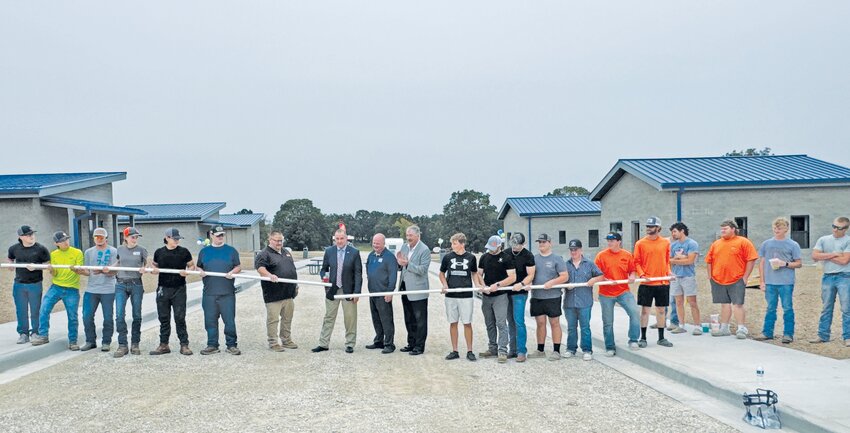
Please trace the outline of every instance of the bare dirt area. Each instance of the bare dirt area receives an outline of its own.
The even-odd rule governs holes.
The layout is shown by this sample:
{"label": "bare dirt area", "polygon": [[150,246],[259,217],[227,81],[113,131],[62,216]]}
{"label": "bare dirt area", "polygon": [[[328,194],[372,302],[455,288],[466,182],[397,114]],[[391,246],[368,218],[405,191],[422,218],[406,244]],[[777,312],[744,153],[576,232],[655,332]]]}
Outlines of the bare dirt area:
{"label": "bare dirt area", "polygon": [[[413,356],[399,352],[385,354],[363,348],[374,336],[366,300],[360,302],[358,312],[358,341],[354,354],[343,352],[343,324],[340,316],[328,352],[310,353],[318,341],[324,309],[323,290],[313,286],[303,286],[297,299],[292,337],[301,347],[276,354],[266,348],[264,303],[257,285],[237,296],[240,357],[222,353],[206,356],[197,354],[206,338],[200,310],[188,315],[189,333],[195,355],[131,356],[116,360],[108,353],[93,351],[0,387],[0,423],[7,432],[52,431],[288,431],[418,432],[526,430],[531,426],[564,427],[576,432],[606,432],[626,429],[635,432],[675,431],[680,432],[732,432],[732,428],[663,395],[595,361],[569,360],[498,364],[495,360],[443,360],[450,349],[442,295],[432,296],[429,305],[429,334],[425,355]],[[401,347],[406,339],[400,301],[394,302],[397,346]],[[476,353],[486,347],[482,316],[477,311],[474,320]],[[144,352],[153,348],[158,337],[155,329],[142,334]],[[305,273],[301,278],[317,279]],[[646,409],[664,407],[663,411]]]}

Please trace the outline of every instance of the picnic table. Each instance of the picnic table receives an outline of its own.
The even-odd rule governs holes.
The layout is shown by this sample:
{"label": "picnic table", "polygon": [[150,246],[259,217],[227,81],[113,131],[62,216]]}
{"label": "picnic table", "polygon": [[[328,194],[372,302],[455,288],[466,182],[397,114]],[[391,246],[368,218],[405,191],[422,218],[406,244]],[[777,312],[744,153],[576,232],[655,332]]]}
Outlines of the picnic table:
{"label": "picnic table", "polygon": [[311,263],[307,265],[309,273],[312,275],[318,275],[321,268],[323,259],[319,258],[315,258],[317,259],[311,259]]}

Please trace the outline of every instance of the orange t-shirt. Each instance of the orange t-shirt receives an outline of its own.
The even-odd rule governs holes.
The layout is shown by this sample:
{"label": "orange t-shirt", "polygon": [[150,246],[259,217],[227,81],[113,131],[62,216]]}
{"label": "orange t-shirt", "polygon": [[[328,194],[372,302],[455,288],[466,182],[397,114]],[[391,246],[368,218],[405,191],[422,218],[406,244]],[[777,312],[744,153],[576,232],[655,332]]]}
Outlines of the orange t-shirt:
{"label": "orange t-shirt", "polygon": [[[670,261],[670,243],[668,239],[659,236],[654,241],[646,237],[641,239],[636,243],[634,251],[634,257],[637,275],[639,277],[665,277],[671,274]],[[655,281],[640,283],[644,285],[669,285],[669,281]]]}
{"label": "orange t-shirt", "polygon": [[729,239],[721,238],[713,242],[705,258],[705,262],[711,265],[711,279],[719,284],[725,285],[729,285],[741,280],[745,273],[747,262],[755,260],[759,257],[756,249],[750,240],[744,237],[737,235]]}
{"label": "orange t-shirt", "polygon": [[[630,273],[635,271],[635,262],[632,254],[627,251],[622,249],[615,253],[606,248],[598,253],[595,259],[595,263],[600,269],[605,277],[611,280],[623,280],[628,279]],[[619,284],[615,285],[603,285],[599,286],[599,296],[616,297],[630,290],[628,284]]]}

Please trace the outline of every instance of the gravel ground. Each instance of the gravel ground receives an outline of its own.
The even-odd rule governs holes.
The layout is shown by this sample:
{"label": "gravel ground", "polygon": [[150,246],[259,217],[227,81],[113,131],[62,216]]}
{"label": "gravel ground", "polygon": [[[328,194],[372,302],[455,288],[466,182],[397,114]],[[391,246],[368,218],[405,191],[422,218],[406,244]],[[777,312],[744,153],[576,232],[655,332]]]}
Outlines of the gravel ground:
{"label": "gravel ground", "polygon": [[[265,340],[265,312],[258,285],[238,296],[238,327],[242,357],[223,353],[203,357],[197,353],[205,340],[200,310],[188,315],[189,331],[195,355],[131,356],[119,360],[97,350],[0,387],[0,424],[5,432],[80,431],[281,431],[447,431],[516,430],[531,428],[563,428],[580,432],[628,431],[633,432],[723,432],[736,430],[663,395],[599,363],[574,359],[555,362],[534,359],[524,364],[497,364],[494,360],[444,361],[449,345],[441,295],[433,296],[429,306],[429,338],[425,356],[413,357],[397,352],[386,356],[363,348],[374,337],[366,302],[360,303],[358,345],[354,354],[343,353],[343,321],[339,318],[329,352],[314,354],[308,350],[316,345],[324,309],[319,288],[303,286],[295,308],[294,339],[301,348],[280,353],[268,351]],[[475,313],[475,352],[485,348],[482,315]],[[158,339],[156,329],[142,333],[143,354],[154,347]],[[406,340],[400,302],[396,302],[397,343]]]}

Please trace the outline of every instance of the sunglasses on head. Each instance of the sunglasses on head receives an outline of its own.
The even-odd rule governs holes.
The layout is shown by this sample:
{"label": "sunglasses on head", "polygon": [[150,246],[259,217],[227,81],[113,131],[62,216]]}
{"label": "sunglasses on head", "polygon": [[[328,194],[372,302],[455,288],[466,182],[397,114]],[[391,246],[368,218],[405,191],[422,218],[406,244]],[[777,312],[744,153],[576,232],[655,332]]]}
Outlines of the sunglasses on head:
{"label": "sunglasses on head", "polygon": [[848,229],[848,226],[838,226],[833,224],[832,227],[833,229],[838,230],[844,230]]}

